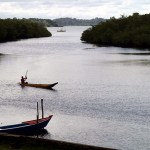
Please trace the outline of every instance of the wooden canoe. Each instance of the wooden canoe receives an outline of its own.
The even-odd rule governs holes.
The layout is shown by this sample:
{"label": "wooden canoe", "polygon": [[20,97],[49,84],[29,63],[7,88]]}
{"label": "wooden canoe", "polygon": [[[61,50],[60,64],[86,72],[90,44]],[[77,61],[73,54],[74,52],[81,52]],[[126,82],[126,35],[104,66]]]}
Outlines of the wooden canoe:
{"label": "wooden canoe", "polygon": [[56,84],[57,86],[58,82],[51,84],[38,84],[26,83],[24,84],[18,83],[22,86],[26,86],[40,88],[50,89],[53,88]]}

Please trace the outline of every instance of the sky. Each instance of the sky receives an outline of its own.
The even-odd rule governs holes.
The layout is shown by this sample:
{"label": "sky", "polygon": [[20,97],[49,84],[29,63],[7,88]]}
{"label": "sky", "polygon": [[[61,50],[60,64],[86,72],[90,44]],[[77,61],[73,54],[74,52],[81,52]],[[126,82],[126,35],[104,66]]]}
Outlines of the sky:
{"label": "sky", "polygon": [[137,12],[140,14],[149,14],[150,12],[150,0],[23,0],[25,1],[19,0],[0,0],[0,18],[15,18],[13,17],[20,18],[35,18],[52,19],[68,17],[80,19],[90,19],[98,17],[99,18],[109,19],[111,17],[119,18],[122,15],[128,16],[133,14],[133,13]]}

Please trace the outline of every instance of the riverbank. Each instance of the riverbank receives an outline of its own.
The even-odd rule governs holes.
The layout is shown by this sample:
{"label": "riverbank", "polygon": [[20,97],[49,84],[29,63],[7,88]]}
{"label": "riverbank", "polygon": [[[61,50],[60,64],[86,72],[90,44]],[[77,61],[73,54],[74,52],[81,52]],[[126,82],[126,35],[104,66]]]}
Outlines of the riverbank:
{"label": "riverbank", "polygon": [[31,150],[29,149],[36,150],[51,150],[49,149],[56,150],[66,150],[64,149],[75,150],[79,149],[86,150],[115,150],[115,149],[99,147],[87,145],[79,144],[75,143],[63,142],[65,141],[50,140],[37,138],[22,136],[18,135],[0,134],[0,149],[3,150],[17,150],[15,149],[24,150]]}
{"label": "riverbank", "polygon": [[32,20],[18,19],[0,19],[0,27],[1,31],[0,38],[0,43],[5,42],[11,41],[15,41],[23,39],[36,38],[45,37],[49,37],[53,35],[47,30],[47,28],[45,26],[40,24],[36,22],[30,21]]}
{"label": "riverbank", "polygon": [[93,26],[82,33],[81,40],[85,42],[95,44],[99,46],[114,46],[128,48],[137,48],[141,50],[150,50],[150,32],[149,34],[150,26],[150,22],[147,20],[150,20],[150,14],[141,15],[138,13],[133,13],[133,15],[127,17],[123,15],[121,17],[117,19],[113,17],[111,19],[107,20],[104,22],[95,26]]}

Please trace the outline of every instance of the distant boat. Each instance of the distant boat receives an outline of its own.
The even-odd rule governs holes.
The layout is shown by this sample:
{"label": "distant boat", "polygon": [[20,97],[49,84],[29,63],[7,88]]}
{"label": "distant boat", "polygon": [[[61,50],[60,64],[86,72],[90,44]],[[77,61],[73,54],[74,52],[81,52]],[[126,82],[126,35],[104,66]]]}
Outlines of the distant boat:
{"label": "distant boat", "polygon": [[50,84],[37,84],[27,83],[21,84],[23,83],[18,83],[22,86],[26,86],[40,88],[50,89],[59,83],[57,81],[56,83]]}
{"label": "distant boat", "polygon": [[66,32],[66,30],[62,28],[58,30],[56,31],[58,32]]}

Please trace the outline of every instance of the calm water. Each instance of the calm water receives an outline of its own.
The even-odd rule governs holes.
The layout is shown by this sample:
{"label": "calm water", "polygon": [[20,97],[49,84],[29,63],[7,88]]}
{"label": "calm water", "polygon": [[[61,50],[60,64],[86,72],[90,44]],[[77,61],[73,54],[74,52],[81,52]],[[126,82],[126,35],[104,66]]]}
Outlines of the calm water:
{"label": "calm water", "polygon": [[[97,47],[94,45],[82,43],[80,40],[81,33],[88,27],[66,27],[66,32],[61,33],[57,32],[58,28],[48,28],[52,33],[53,37],[34,39],[22,40],[15,42],[11,42],[0,44],[0,53],[5,54],[0,56],[0,112],[1,116],[0,123],[2,125],[17,123],[26,120],[36,118],[36,102],[44,98],[44,104],[45,116],[52,114],[54,115],[51,121],[46,128],[48,132],[43,138],[47,138],[74,142],[121,149],[128,150],[150,150],[150,61],[150,56],[146,51],[142,52],[138,50],[112,47]],[[17,84],[20,80],[21,76],[25,74],[28,69],[28,82],[37,83],[47,83],[60,82],[55,87],[53,91],[28,87],[22,88]]]}

